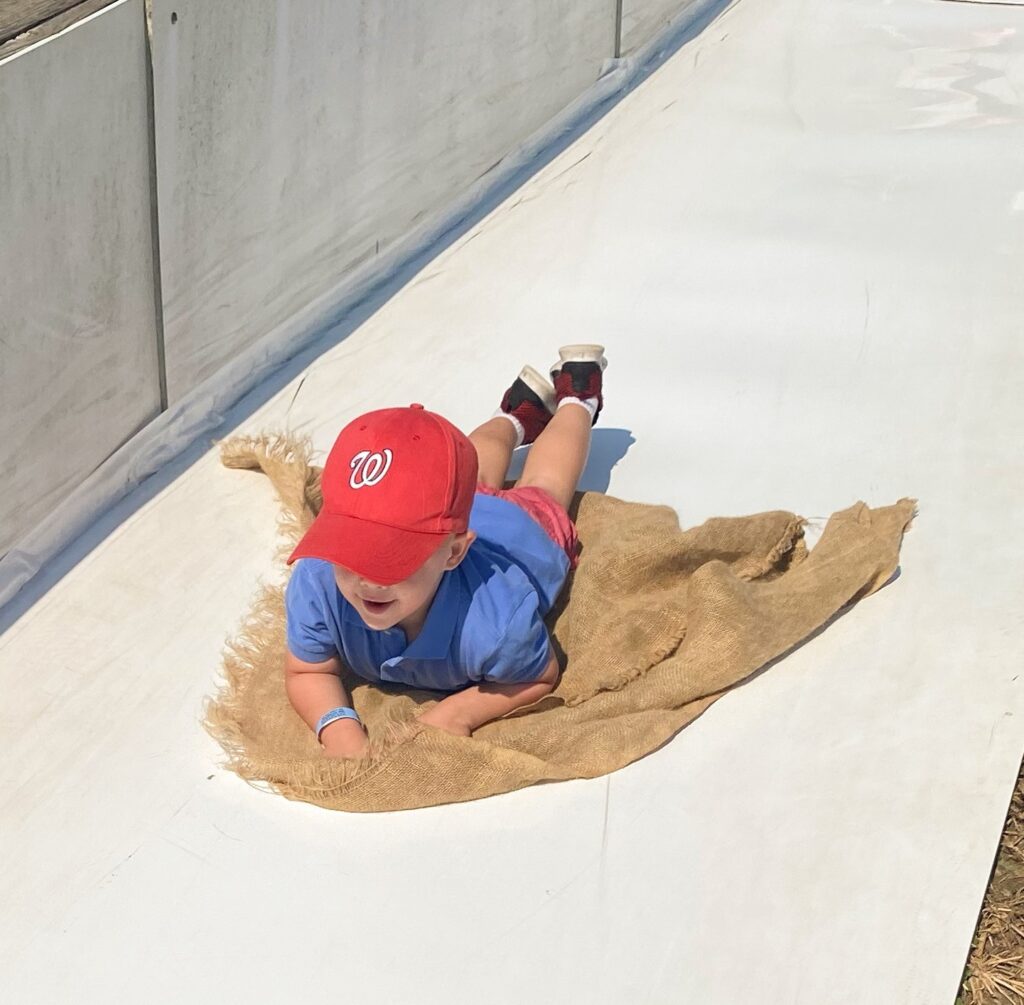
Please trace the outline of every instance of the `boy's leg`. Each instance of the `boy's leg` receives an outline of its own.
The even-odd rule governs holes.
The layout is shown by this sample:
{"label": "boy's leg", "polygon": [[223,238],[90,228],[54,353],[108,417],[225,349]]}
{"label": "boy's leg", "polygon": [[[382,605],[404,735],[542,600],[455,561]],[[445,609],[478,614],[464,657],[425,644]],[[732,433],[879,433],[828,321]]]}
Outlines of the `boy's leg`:
{"label": "boy's leg", "polygon": [[477,451],[479,466],[479,481],[491,488],[501,489],[506,478],[513,450],[523,443],[532,443],[550,420],[556,404],[554,387],[532,367],[526,366],[502,397],[498,414],[474,430],[469,437]]}
{"label": "boy's leg", "polygon": [[517,487],[540,487],[568,510],[588,456],[592,427],[602,407],[602,373],[607,364],[603,346],[596,344],[574,344],[561,347],[558,360],[551,371],[557,405],[554,416],[533,445]]}
{"label": "boy's leg", "polygon": [[507,474],[513,451],[517,444],[518,434],[513,424],[503,417],[495,416],[474,430],[469,437],[477,452],[479,465],[478,480],[489,487],[497,489],[502,488]]}
{"label": "boy's leg", "polygon": [[567,510],[571,502],[587,459],[591,438],[592,414],[580,404],[570,403],[560,407],[533,445],[527,458],[522,476],[516,483],[517,487],[535,486],[544,489]]}

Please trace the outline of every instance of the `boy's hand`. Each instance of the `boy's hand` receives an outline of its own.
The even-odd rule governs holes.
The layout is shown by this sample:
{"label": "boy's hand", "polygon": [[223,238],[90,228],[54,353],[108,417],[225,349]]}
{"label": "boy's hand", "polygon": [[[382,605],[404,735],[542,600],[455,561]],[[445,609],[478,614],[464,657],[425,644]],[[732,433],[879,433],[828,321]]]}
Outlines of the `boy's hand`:
{"label": "boy's hand", "polygon": [[367,735],[360,723],[352,719],[341,719],[329,724],[321,733],[320,741],[327,755],[336,758],[351,758],[363,756],[367,753],[369,743]]}
{"label": "boy's hand", "polygon": [[485,682],[451,694],[419,717],[421,721],[457,736],[470,737],[474,729],[503,716],[515,709],[539,700],[551,691],[558,676],[559,668],[553,651],[544,672],[536,681],[508,684]]}
{"label": "boy's hand", "polygon": [[457,736],[468,737],[472,735],[472,731],[468,724],[452,715],[450,709],[443,708],[446,702],[442,701],[419,717],[420,721]]}

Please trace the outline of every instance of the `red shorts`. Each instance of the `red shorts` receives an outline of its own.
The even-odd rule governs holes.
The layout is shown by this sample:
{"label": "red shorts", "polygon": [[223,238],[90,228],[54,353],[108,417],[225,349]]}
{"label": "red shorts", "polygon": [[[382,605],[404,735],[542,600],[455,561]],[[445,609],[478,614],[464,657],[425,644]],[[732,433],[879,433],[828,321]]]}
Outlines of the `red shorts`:
{"label": "red shorts", "polygon": [[508,500],[518,506],[527,513],[568,556],[571,568],[575,568],[577,564],[578,540],[576,528],[564,507],[542,488],[530,486],[496,490],[479,482],[476,489],[479,493]]}

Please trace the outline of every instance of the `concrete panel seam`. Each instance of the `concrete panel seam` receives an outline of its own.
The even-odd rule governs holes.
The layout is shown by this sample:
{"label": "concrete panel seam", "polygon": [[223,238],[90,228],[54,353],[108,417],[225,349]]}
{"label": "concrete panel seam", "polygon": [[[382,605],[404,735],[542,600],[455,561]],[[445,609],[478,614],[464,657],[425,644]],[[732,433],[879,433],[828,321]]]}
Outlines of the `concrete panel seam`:
{"label": "concrete panel seam", "polygon": [[167,375],[165,349],[158,196],[153,53],[152,22],[152,0],[144,0],[143,15],[145,20],[147,131],[150,185],[150,210],[152,245],[152,279],[157,360],[157,372],[161,412],[166,411],[168,404]]}

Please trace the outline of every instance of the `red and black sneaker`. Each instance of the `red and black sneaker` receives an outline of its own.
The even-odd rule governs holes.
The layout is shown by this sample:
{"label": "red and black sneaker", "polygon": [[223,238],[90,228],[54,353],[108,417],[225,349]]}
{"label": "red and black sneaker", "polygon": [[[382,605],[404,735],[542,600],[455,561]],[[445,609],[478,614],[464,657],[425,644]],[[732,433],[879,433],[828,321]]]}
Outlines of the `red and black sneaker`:
{"label": "red and black sneaker", "polygon": [[574,344],[561,347],[559,351],[559,360],[551,367],[551,377],[554,385],[556,401],[559,402],[568,397],[578,398],[582,400],[595,399],[597,404],[593,420],[595,424],[603,405],[602,382],[603,372],[607,364],[603,346],[594,344]]}
{"label": "red and black sneaker", "polygon": [[500,407],[501,411],[516,418],[522,426],[524,431],[523,445],[530,444],[539,436],[552,417],[556,406],[555,389],[538,371],[526,365],[503,396]]}

